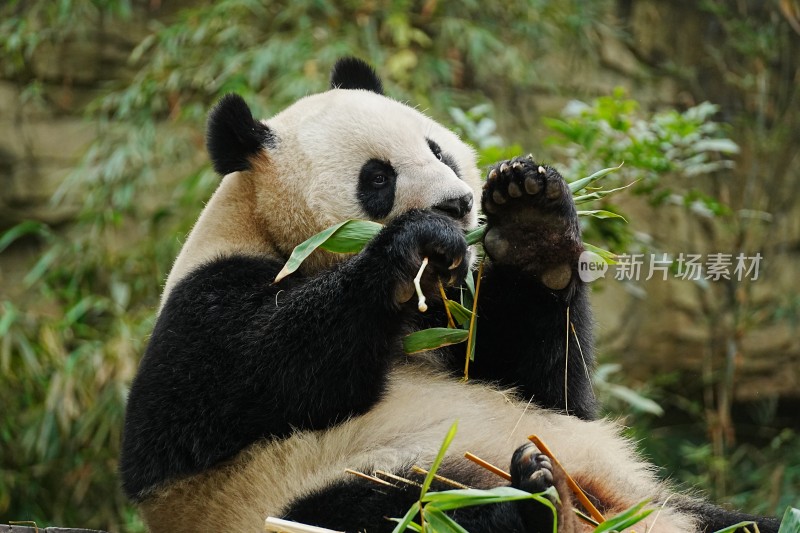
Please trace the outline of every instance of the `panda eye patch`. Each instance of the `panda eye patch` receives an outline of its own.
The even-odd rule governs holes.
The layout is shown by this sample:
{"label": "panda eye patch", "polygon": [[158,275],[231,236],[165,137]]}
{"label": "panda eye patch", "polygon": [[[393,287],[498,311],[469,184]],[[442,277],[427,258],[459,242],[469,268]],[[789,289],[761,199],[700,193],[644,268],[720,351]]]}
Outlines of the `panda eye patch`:
{"label": "panda eye patch", "polygon": [[452,155],[443,152],[440,146],[435,141],[426,138],[429,148],[437,159],[452,169],[455,174],[460,178],[463,179],[461,175],[459,167]]}
{"label": "panda eye patch", "polygon": [[441,148],[436,142],[430,139],[426,139],[429,147],[434,155],[438,160],[443,161],[443,156]]}
{"label": "panda eye patch", "polygon": [[395,170],[388,161],[376,159],[369,159],[362,167],[358,178],[357,197],[364,211],[373,219],[379,220],[388,216],[394,204],[395,198],[396,179],[397,175]]}

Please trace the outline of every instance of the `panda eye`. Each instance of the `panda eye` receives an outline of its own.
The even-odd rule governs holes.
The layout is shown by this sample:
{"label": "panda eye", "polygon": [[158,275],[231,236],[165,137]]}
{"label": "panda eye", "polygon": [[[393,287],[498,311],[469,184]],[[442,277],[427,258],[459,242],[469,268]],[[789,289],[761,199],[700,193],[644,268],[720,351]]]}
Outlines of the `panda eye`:
{"label": "panda eye", "polygon": [[379,174],[375,176],[374,176],[372,181],[374,186],[379,187],[381,187],[385,186],[388,182],[388,177],[383,174]]}
{"label": "panda eye", "polygon": [[433,154],[439,161],[443,161],[443,156],[442,151],[439,145],[433,140],[427,139],[428,145],[431,150]]}

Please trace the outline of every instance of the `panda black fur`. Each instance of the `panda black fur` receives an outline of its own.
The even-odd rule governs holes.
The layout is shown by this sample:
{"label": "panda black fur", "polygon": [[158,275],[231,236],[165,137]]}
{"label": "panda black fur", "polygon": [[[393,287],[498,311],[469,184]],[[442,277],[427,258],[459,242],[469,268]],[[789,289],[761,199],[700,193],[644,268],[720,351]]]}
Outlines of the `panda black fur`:
{"label": "panda black fur", "polygon": [[[536,492],[554,483],[561,494],[560,531],[581,531],[563,480],[531,444],[520,447],[529,433],[537,433],[606,513],[613,514],[647,498],[664,507],[649,531],[680,532],[736,521],[740,516],[670,493],[610,422],[595,419],[596,405],[588,376],[593,366],[589,298],[573,267],[582,248],[576,213],[566,183],[555,170],[523,157],[494,166],[482,191],[473,152],[452,133],[415,110],[382,95],[382,84],[370,67],[356,59],[345,59],[334,67],[330,91],[304,98],[267,122],[255,120],[242,98],[225,96],[209,117],[208,146],[215,169],[225,177],[195,225],[168,278],[158,319],[129,396],[120,468],[124,491],[137,503],[152,531],[261,531],[268,514],[345,531],[389,531],[419,495],[416,487],[387,488],[345,473],[346,467],[367,473],[380,470],[414,479],[410,466],[430,464],[450,424],[458,418],[459,430],[440,473],[474,487],[497,486],[498,478],[458,458],[466,450],[512,470],[513,486]],[[467,385],[457,380],[464,358],[463,344],[422,356],[404,356],[401,339],[410,331],[446,323],[434,279],[461,283],[473,261],[462,234],[477,224],[476,196],[480,198],[489,226],[485,242],[489,256],[479,298],[477,356]],[[386,225],[361,253],[351,257],[315,252],[294,275],[272,284],[292,248],[310,235],[347,218],[372,218]],[[509,503],[458,511],[455,518],[470,531],[546,531],[551,525],[550,511],[536,503]],[[432,260],[423,281],[432,307],[424,316],[416,310],[411,282],[424,256]],[[567,309],[575,332],[566,345]],[[775,531],[775,523],[763,521],[761,531]]]}

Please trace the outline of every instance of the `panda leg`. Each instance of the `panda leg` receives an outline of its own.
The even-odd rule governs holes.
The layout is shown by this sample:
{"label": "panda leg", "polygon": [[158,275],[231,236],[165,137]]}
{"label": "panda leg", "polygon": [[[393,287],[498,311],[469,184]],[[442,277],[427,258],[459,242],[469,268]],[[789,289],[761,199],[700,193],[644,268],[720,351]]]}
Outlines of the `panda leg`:
{"label": "panda leg", "polygon": [[540,165],[527,157],[496,164],[491,170],[482,197],[483,209],[487,216],[488,229],[484,243],[489,259],[482,282],[478,308],[479,331],[472,375],[517,387],[523,395],[544,407],[556,409],[587,419],[595,418],[596,408],[590,377],[593,366],[592,322],[588,287],[577,277],[577,263],[583,248],[576,210],[568,185],[556,170]]}
{"label": "panda leg", "polygon": [[[389,518],[402,518],[419,499],[419,486],[401,484],[393,487],[355,477],[336,481],[325,488],[296,501],[285,514],[284,518],[307,524],[320,526],[342,531],[391,532],[396,523]],[[448,512],[450,516],[471,533],[494,533],[500,531],[535,533],[551,531],[553,524],[552,509],[535,500],[468,507]],[[530,442],[515,450],[510,465],[513,487],[533,493],[541,492],[555,485],[565,506],[558,509],[559,530],[573,531],[574,518],[564,480],[555,475],[549,460]],[[439,474],[466,484],[479,484],[483,472],[476,472],[473,466],[461,462],[445,461],[439,470]],[[405,478],[422,481],[416,474],[407,471],[395,473]],[[434,482],[430,491],[452,490],[450,486]]]}

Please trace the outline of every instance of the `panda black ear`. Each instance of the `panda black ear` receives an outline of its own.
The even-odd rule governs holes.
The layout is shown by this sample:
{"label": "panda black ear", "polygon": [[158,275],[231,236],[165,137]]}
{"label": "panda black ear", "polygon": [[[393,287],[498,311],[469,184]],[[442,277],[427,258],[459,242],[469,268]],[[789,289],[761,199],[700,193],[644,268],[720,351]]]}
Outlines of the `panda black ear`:
{"label": "panda black ear", "polygon": [[231,172],[247,170],[251,168],[250,158],[265,146],[274,146],[275,138],[273,133],[266,125],[254,119],[250,109],[241,96],[234,94],[229,94],[224,96],[210,112],[207,124],[206,144],[215,171],[223,176]]}
{"label": "panda black ear", "polygon": [[330,84],[332,89],[362,89],[374,92],[383,95],[383,84],[373,68],[368,64],[362,60],[354,57],[345,57],[337,61],[332,70]]}

